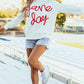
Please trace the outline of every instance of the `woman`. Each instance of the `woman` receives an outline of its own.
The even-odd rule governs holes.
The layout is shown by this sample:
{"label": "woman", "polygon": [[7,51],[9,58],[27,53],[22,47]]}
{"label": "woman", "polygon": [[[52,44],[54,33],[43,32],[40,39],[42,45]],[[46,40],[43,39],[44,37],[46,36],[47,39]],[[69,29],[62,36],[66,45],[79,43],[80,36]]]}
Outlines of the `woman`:
{"label": "woman", "polygon": [[38,59],[39,59],[42,54],[47,50],[49,49],[49,43],[52,37],[55,25],[55,21],[56,19],[57,13],[62,12],[60,13],[76,14],[84,14],[84,12],[78,7],[66,5],[61,4],[54,0],[27,0],[26,4],[25,6],[17,16],[10,22],[5,25],[3,29],[2,27],[0,30],[0,32],[4,32],[6,29],[11,28],[15,26],[21,22],[24,18],[26,16],[27,18],[25,32],[26,39],[25,46],[27,53],[28,58],[28,62],[31,68],[31,74],[32,84],[38,84],[39,82],[38,71],[39,69],[42,75],[42,83],[45,84],[47,83],[49,76],[49,71],[48,66],[44,66],[40,63]]}

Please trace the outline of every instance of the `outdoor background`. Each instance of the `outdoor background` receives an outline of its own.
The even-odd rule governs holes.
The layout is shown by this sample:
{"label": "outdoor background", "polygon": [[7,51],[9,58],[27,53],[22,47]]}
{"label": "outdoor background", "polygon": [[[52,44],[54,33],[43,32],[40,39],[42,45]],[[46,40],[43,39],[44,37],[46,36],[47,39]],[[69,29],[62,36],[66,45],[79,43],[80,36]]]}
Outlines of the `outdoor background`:
{"label": "outdoor background", "polygon": [[[44,53],[39,60],[44,64],[48,65],[50,69],[50,80],[49,78],[48,84],[84,84],[84,14],[80,15],[75,15],[59,13],[58,14],[56,18],[55,27],[53,32],[54,32],[49,50]],[[13,28],[8,28],[5,32],[1,33],[0,34],[0,84],[31,84],[30,75],[30,68],[28,65],[27,61],[27,57],[25,47],[25,25],[26,17],[22,22]],[[25,0],[0,0],[0,28],[3,28],[5,24],[11,21],[19,12],[23,7],[25,3]],[[76,5],[77,6],[84,8],[84,1],[82,0],[57,0],[59,3]],[[39,75],[40,79],[39,84],[41,84],[41,79],[42,81],[40,74]]]}

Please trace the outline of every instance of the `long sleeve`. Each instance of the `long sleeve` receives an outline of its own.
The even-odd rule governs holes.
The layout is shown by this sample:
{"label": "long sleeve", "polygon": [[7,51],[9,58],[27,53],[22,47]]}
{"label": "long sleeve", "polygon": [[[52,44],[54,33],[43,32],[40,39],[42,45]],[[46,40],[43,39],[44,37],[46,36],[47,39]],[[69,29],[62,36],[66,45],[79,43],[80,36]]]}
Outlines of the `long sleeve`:
{"label": "long sleeve", "polygon": [[15,26],[17,26],[23,19],[24,21],[24,15],[21,11],[20,14],[19,12],[15,18],[14,18],[4,26],[5,29],[12,28]]}
{"label": "long sleeve", "polygon": [[60,13],[73,14],[75,15],[84,14],[84,8],[72,5],[66,5],[62,3],[60,3],[56,1],[53,2],[53,3],[55,7],[55,11],[56,10]]}

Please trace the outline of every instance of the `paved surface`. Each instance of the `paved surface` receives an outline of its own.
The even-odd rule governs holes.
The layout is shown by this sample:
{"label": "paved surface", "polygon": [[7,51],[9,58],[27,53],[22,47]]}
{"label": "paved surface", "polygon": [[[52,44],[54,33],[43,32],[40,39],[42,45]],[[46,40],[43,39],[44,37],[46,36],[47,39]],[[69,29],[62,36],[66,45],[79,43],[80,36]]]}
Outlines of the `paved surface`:
{"label": "paved surface", "polygon": [[[33,84],[31,82],[30,71],[29,67],[21,63],[16,60],[10,58],[6,56],[1,53],[0,54],[0,84]],[[49,78],[49,80],[47,84],[63,84],[63,83],[55,79],[51,78]],[[41,75],[39,71],[39,77],[40,77],[39,81],[40,79],[39,84],[43,84],[41,82],[42,78],[41,80]]]}
{"label": "paved surface", "polygon": [[[55,60],[55,58],[58,58],[64,60],[63,62],[67,63],[79,68],[84,69],[84,65],[83,67],[84,63],[84,49],[77,48],[63,45],[56,43],[57,42],[67,42],[67,41],[71,42],[69,41],[74,42],[84,42],[84,39],[81,38],[84,38],[84,35],[80,35],[68,34],[55,34],[54,37],[54,41],[52,41],[50,45],[50,49],[49,50],[45,52],[49,57],[50,58]],[[7,41],[7,40],[3,42],[3,40],[0,40],[0,43],[7,44],[9,46],[15,47],[18,48],[25,48],[25,37],[13,37],[7,36],[9,37],[4,36],[0,36],[7,39],[11,41]],[[76,39],[72,40],[74,39],[71,40],[67,39],[69,40],[64,39],[66,40],[60,40],[58,39],[65,38],[71,38],[72,37],[76,37],[77,38],[78,37],[82,39],[83,40],[74,40]]]}
{"label": "paved surface", "polygon": [[[83,38],[84,38],[84,35],[84,34],[54,34],[53,38],[55,39],[51,42],[50,47],[50,49],[44,53],[44,56],[42,57],[40,57],[49,63],[47,64],[52,64],[52,68],[53,68],[52,70],[59,73],[64,73],[72,76],[72,78],[77,78],[75,79],[79,80],[83,81],[84,84],[84,78],[83,80],[84,76],[84,49],[77,48],[63,45],[56,43],[57,42],[84,42],[84,39],[81,38]],[[11,41],[4,40],[6,41],[2,40],[0,40],[0,44],[5,44],[9,46],[9,47],[11,46],[17,48],[21,48],[19,49],[24,48],[25,48],[25,37],[14,37],[6,36],[2,36],[0,37],[5,38]],[[69,39],[68,40],[64,38],[72,38],[74,37],[75,38],[79,37],[80,38],[82,39],[81,40],[79,39],[74,40],[72,39],[71,40]],[[66,71],[67,71],[67,73],[65,72]],[[65,70],[64,72],[63,70],[64,70]],[[65,40],[62,40],[63,39]]]}

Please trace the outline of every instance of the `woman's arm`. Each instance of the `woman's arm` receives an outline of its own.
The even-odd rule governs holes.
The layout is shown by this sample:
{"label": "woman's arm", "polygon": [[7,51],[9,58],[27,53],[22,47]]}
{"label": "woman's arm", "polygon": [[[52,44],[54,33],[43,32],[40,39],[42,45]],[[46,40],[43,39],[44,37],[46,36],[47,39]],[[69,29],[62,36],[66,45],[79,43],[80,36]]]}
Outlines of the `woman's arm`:
{"label": "woman's arm", "polygon": [[23,19],[24,21],[24,13],[20,12],[21,13],[17,13],[19,14],[9,22],[4,26],[5,29],[12,28],[15,26],[17,26]]}
{"label": "woman's arm", "polygon": [[84,14],[84,8],[72,5],[67,5],[60,3],[56,1],[53,2],[55,3],[53,3],[55,7],[56,10],[60,13],[73,14],[75,15]]}

